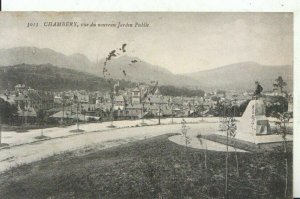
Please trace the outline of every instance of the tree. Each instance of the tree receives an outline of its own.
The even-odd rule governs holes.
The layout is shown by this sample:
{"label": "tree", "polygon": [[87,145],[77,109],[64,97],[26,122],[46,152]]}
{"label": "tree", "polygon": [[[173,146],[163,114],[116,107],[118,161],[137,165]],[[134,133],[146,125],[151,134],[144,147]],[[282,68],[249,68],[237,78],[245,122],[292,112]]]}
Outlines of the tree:
{"label": "tree", "polygon": [[[229,132],[229,136],[232,138],[235,138],[237,131],[236,121],[234,117],[230,117],[229,120],[227,128]],[[239,176],[239,167],[238,154],[236,148],[236,140],[233,147],[235,151],[236,168],[236,174],[238,178]]]}
{"label": "tree", "polygon": [[173,86],[161,85],[163,86],[159,86],[159,89],[162,95],[171,96],[183,96],[192,97],[197,96],[201,97],[204,96],[204,91],[200,89],[196,89],[194,90],[186,88],[180,88]]}
{"label": "tree", "polygon": [[0,118],[2,123],[4,123],[8,124],[12,122],[14,117],[17,115],[17,109],[16,105],[12,104],[10,104],[10,103],[6,101],[1,98],[0,99]]}
{"label": "tree", "polygon": [[[80,100],[79,100],[77,95],[74,95],[74,105],[76,105],[76,124],[77,128],[76,130],[72,130],[69,132],[84,132],[84,130],[80,129],[79,128],[79,114],[78,116],[80,105]],[[72,109],[72,104],[71,107]],[[72,113],[72,110],[71,111]]]}
{"label": "tree", "polygon": [[[228,193],[228,167],[229,149],[229,137],[234,137],[236,133],[236,128],[235,119],[232,117],[225,117],[224,120],[226,131],[226,151],[225,174],[225,198],[227,199],[229,198]],[[237,152],[236,154],[236,158],[237,172],[237,177],[238,175],[238,163]]]}
{"label": "tree", "polygon": [[17,113],[17,109],[15,105],[9,105],[11,104],[1,98],[0,99],[0,146],[4,146],[8,145],[6,143],[2,143],[2,123],[9,123],[12,119]]}
{"label": "tree", "polygon": [[201,118],[202,122],[204,119],[204,111],[207,109],[204,108],[204,104],[203,103],[205,102],[202,101],[200,106],[198,107],[198,111],[201,112]]}
{"label": "tree", "polygon": [[[25,115],[24,114],[26,106],[24,101],[20,101],[19,106],[22,112],[22,122],[21,120],[22,124],[21,123],[22,126],[23,128],[24,123],[24,119]],[[26,123],[26,120],[25,121]]]}
{"label": "tree", "polygon": [[[237,96],[235,95],[233,100],[231,102],[230,106],[232,117],[230,117],[230,122],[228,124],[227,128],[229,131],[229,135],[231,138],[235,138],[237,132],[236,119],[235,120],[236,114],[236,110],[237,102],[236,98]],[[235,151],[236,168],[236,174],[238,178],[239,176],[239,166],[238,155],[235,145],[236,147],[236,140],[233,147]],[[233,113],[232,111],[233,108]]]}
{"label": "tree", "polygon": [[87,111],[85,109],[84,110],[82,106],[83,111],[82,109],[81,114],[82,112],[84,119],[84,123],[86,121],[86,117]]}
{"label": "tree", "polygon": [[279,113],[275,114],[275,117],[280,121],[278,121],[275,123],[277,127],[276,132],[278,134],[282,136],[283,142],[283,152],[285,159],[285,183],[284,196],[287,197],[288,183],[288,168],[287,151],[287,138],[286,140],[287,132],[288,132],[287,129],[286,125],[289,121],[292,116],[291,114],[286,112],[287,113]]}
{"label": "tree", "polygon": [[109,126],[107,127],[111,128],[113,128],[117,127],[113,124],[114,120],[114,102],[115,96],[114,91],[114,87],[111,87],[110,96],[111,101],[110,116],[110,121],[111,119],[110,123],[111,122]]}
{"label": "tree", "polygon": [[142,103],[141,112],[142,116],[141,114],[142,120],[141,125],[144,126],[148,124],[144,122],[145,114],[145,103],[143,100]]}
{"label": "tree", "polygon": [[275,89],[279,89],[280,93],[284,92],[283,91],[283,87],[287,85],[286,82],[285,83],[282,77],[283,76],[278,76],[278,77],[279,78],[275,79],[275,83],[273,84],[274,88]]}
{"label": "tree", "polygon": [[65,112],[65,101],[66,95],[65,97],[65,92],[63,92],[62,95],[62,115],[61,122],[62,126],[64,126],[64,122]]}
{"label": "tree", "polygon": [[181,132],[183,137],[185,141],[186,154],[188,151],[188,145],[190,142],[190,138],[187,134],[189,127],[185,124],[187,123],[183,118],[181,124],[182,124],[181,128]]}
{"label": "tree", "polygon": [[[207,169],[207,142],[205,139],[205,148],[204,152],[205,162],[205,169]],[[203,146],[203,142],[204,138],[203,140],[202,136],[200,132],[197,136],[197,138],[201,146]]]}
{"label": "tree", "polygon": [[[225,130],[226,132],[226,149],[225,168],[225,199],[227,199],[229,198],[228,193],[228,167],[229,149],[229,137],[233,137],[234,138],[236,134],[236,130],[237,130],[235,118],[233,116],[232,111],[228,113],[227,114],[225,113],[229,111],[228,110],[232,109],[232,103],[227,103],[226,100],[223,104],[223,119],[221,120],[221,124],[222,130]],[[237,172],[237,176],[239,176],[238,164],[238,160],[237,153],[236,154],[236,160]],[[234,146],[235,152],[236,150]]]}
{"label": "tree", "polygon": [[[111,104],[112,104],[110,112],[111,114],[111,124],[107,127],[114,128],[115,126],[113,125],[114,117],[114,102],[116,89],[120,86],[119,81],[117,84],[113,84],[113,81],[111,77],[110,79],[110,73],[107,67],[111,60],[121,54],[124,54],[126,51],[125,47],[128,45],[125,43],[123,44],[122,44],[121,48],[118,48],[110,51],[105,59],[102,72],[103,76],[107,81],[110,88],[110,92]],[[123,75],[125,76],[127,75],[125,70],[123,70]],[[133,61],[132,62],[133,64]]]}
{"label": "tree", "polygon": [[47,122],[48,116],[45,110],[41,109],[39,111],[38,109],[37,115],[37,119],[41,129],[41,135],[37,138],[44,138],[47,137],[43,135],[43,132],[44,124]]}

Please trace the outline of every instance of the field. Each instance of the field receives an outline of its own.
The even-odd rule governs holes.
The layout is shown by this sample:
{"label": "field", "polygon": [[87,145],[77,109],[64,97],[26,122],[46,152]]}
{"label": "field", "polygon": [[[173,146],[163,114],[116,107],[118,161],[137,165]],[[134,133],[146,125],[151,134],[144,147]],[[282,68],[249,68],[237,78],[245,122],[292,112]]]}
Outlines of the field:
{"label": "field", "polygon": [[[204,168],[204,151],[185,147],[174,143],[167,139],[172,134],[168,134],[129,143],[102,150],[85,150],[69,152],[49,157],[33,163],[18,166],[0,174],[0,198],[10,199],[27,198],[47,198],[51,199],[82,198],[198,198],[204,199],[209,198],[224,198],[225,180],[225,152],[208,151],[208,169]],[[257,153],[238,153],[239,167],[239,177],[236,173],[236,164],[235,153],[230,153],[229,160],[229,198],[269,199],[283,198],[285,181],[284,157],[279,149],[271,152]],[[292,195],[292,164],[289,164],[289,174],[288,195]],[[292,153],[288,152],[288,162],[292,163]]]}

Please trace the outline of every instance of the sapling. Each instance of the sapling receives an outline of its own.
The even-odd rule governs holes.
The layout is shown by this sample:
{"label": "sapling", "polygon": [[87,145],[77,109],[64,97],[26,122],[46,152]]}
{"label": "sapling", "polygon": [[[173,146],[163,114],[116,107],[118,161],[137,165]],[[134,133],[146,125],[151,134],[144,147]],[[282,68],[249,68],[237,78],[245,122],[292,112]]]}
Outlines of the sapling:
{"label": "sapling", "polygon": [[[227,199],[228,197],[228,166],[229,150],[228,151],[229,145],[229,136],[232,137],[234,137],[236,133],[236,126],[235,121],[233,117],[227,117],[225,118],[226,130],[226,157],[225,180],[225,198]],[[237,176],[239,172],[238,169],[238,163],[237,152],[236,154],[236,158],[237,172]]]}
{"label": "sapling", "polygon": [[[229,129],[230,127],[229,131],[230,131],[229,135],[233,138],[235,138],[237,132],[236,119],[235,120],[236,113],[235,109],[237,104],[236,96],[235,94],[234,99],[231,104],[231,107],[233,107],[233,117],[231,119],[231,123]],[[234,143],[233,149],[234,147],[235,152],[236,168],[236,174],[238,178],[239,176],[239,167],[238,154],[236,148],[236,140]]]}
{"label": "sapling", "polygon": [[183,118],[181,124],[182,124],[181,131],[183,137],[185,141],[186,153],[188,152],[188,144],[190,144],[190,138],[187,134],[188,130],[188,125],[187,127],[186,122]]}
{"label": "sapling", "polygon": [[[235,138],[236,134],[237,130],[236,132],[237,128],[235,122],[235,118],[231,118],[228,120],[230,120],[228,124],[228,128],[229,134],[230,137]],[[236,174],[238,178],[239,176],[239,167],[238,154],[236,148],[236,140],[233,147],[235,151],[236,168]]]}
{"label": "sapling", "polygon": [[74,105],[76,105],[76,127],[78,127],[74,130],[69,131],[72,132],[78,132],[76,133],[80,132],[84,132],[84,130],[80,129],[79,126],[79,113],[80,101],[77,95],[74,94]]}
{"label": "sapling", "polygon": [[287,197],[288,181],[288,168],[287,151],[287,137],[286,139],[287,134],[287,130],[286,125],[289,121],[291,117],[292,116],[288,113],[279,113],[275,115],[275,117],[280,120],[275,123],[277,127],[276,132],[277,134],[281,135],[281,136],[283,140],[283,151],[285,159],[285,183],[284,196]]}
{"label": "sapling", "polygon": [[35,137],[38,139],[42,139],[47,137],[45,135],[44,137],[43,131],[44,125],[47,121],[47,116],[48,118],[46,111],[41,109],[37,112],[37,116],[39,124],[41,129],[41,132],[40,136]]}
{"label": "sapling", "polygon": [[[229,132],[227,127],[226,134],[226,164],[225,168],[226,166],[225,171],[225,198],[228,199],[228,154],[229,156],[228,151],[228,134]],[[225,121],[227,122],[229,121],[226,121],[226,118]]]}
{"label": "sapling", "polygon": [[[207,144],[205,140],[205,148],[204,152],[205,164],[205,169],[207,169]],[[203,146],[203,140],[201,139],[203,139],[201,134],[200,132],[197,136],[197,138],[201,146]]]}

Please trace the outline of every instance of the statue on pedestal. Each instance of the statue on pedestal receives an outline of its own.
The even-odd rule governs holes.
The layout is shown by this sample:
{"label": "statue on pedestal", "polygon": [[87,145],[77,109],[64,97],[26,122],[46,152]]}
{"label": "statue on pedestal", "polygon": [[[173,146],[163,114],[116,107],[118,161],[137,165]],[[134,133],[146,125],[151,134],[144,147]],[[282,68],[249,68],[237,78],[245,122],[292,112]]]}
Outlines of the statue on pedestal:
{"label": "statue on pedestal", "polygon": [[251,100],[247,106],[247,107],[241,118],[239,123],[237,127],[237,136],[241,138],[250,139],[249,141],[251,141],[251,136],[255,141],[254,137],[258,135],[266,135],[271,133],[269,121],[265,115],[266,115],[266,110],[265,105],[262,99],[260,99],[261,95],[261,93],[263,89],[259,82],[255,82],[256,86],[255,93],[254,91],[253,98],[255,98]]}
{"label": "statue on pedestal", "polygon": [[253,95],[255,99],[259,99],[257,98],[261,97],[261,92],[263,91],[263,87],[260,85],[258,81],[255,82],[256,87],[255,91]]}

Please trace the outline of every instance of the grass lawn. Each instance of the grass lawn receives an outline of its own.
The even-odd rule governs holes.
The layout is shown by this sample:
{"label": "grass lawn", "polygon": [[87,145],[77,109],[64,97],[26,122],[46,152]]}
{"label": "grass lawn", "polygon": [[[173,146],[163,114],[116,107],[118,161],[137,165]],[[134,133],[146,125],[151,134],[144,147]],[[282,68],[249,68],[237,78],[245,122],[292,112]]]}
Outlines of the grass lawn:
{"label": "grass lawn", "polygon": [[[228,145],[232,147],[236,147],[236,148],[248,151],[255,152],[259,152],[260,149],[257,147],[259,146],[253,143],[241,140],[236,139],[234,138],[228,137]],[[208,140],[212,141],[226,145],[227,143],[227,137],[222,135],[211,134],[209,135],[203,135],[202,137]]]}
{"label": "grass lawn", "polygon": [[[36,162],[11,169],[0,175],[0,198],[7,199],[46,198],[50,199],[85,198],[126,198],[130,199],[137,198],[188,198],[223,198],[225,185],[225,153],[208,151],[208,169],[204,169],[204,151],[193,149],[186,151],[185,147],[175,144],[168,140],[168,135],[163,135],[154,138],[138,141],[99,151],[88,151],[84,154],[79,155],[75,152],[70,152],[53,156]],[[231,153],[229,157],[229,198],[237,199],[242,198],[264,199],[268,198],[272,199],[283,198],[285,181],[284,156],[278,151],[259,153],[238,153],[239,165],[239,178],[236,174],[236,166],[235,153]],[[288,196],[292,194],[292,155],[288,152],[289,172]]]}

